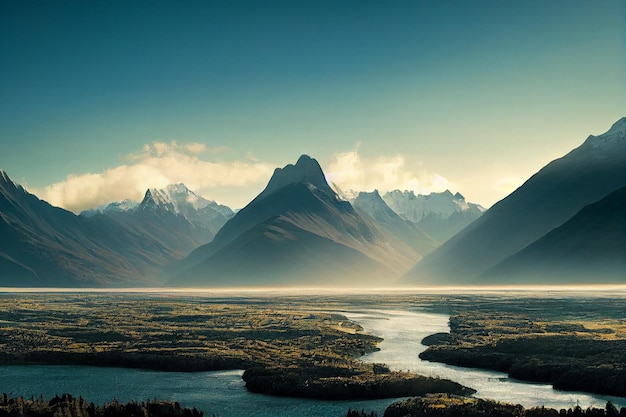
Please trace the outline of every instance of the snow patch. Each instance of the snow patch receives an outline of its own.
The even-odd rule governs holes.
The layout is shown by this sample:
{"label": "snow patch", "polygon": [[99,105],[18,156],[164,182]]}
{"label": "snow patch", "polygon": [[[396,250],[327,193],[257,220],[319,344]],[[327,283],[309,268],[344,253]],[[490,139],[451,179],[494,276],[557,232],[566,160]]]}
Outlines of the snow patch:
{"label": "snow patch", "polygon": [[626,146],[626,117],[623,117],[613,124],[611,128],[606,132],[598,136],[592,135],[584,142],[594,149],[603,150],[614,150]]}

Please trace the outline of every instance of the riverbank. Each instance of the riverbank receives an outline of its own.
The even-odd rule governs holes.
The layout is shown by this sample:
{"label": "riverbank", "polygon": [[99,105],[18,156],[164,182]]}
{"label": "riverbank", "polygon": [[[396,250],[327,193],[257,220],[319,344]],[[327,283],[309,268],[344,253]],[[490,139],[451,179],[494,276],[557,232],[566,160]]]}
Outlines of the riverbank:
{"label": "riverbank", "polygon": [[466,394],[473,391],[451,381],[419,376],[411,372],[393,373],[384,365],[363,363],[359,358],[376,350],[381,338],[365,334],[360,326],[343,315],[309,310],[307,305],[295,306],[291,303],[280,304],[274,300],[270,309],[265,302],[240,301],[214,302],[194,297],[172,297],[141,294],[12,294],[3,294],[2,299],[4,310],[0,314],[0,364],[9,365],[23,364],[78,365],[133,368],[175,372],[194,372],[233,369],[248,369],[243,378],[249,390],[266,394],[335,400],[389,398],[423,394],[427,392],[447,392]]}
{"label": "riverbank", "polygon": [[580,391],[626,397],[626,326],[620,321],[603,320],[599,321],[590,320],[575,322],[541,318],[522,314],[475,312],[456,314],[450,318],[450,332],[434,334],[425,338],[423,343],[430,347],[420,354],[420,358],[458,366],[489,369],[507,373],[510,377],[533,382],[546,382],[561,390]]}

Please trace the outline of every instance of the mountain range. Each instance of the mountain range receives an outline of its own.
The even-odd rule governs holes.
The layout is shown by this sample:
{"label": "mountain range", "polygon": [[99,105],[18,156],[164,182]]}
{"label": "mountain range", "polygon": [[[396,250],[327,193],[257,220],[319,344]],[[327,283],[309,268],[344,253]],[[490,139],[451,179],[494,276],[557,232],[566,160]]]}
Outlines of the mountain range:
{"label": "mountain range", "polygon": [[[446,241],[471,223],[483,214],[485,209],[478,204],[467,202],[460,193],[453,194],[448,190],[438,193],[434,192],[426,195],[416,194],[411,190],[391,190],[380,197],[386,206],[402,219],[416,225],[420,232],[429,235],[438,245]],[[362,192],[351,190],[344,191],[335,184],[332,185],[341,198],[354,204]],[[379,192],[374,189],[375,194]]]}
{"label": "mountain range", "polygon": [[[496,204],[474,222],[416,264],[403,278],[403,283],[415,285],[434,284],[438,285],[488,283],[503,284],[537,282],[626,282],[626,271],[621,267],[626,259],[626,247],[624,243],[623,219],[624,209],[620,204],[620,194],[610,194],[626,186],[626,118],[622,118],[613,125],[610,130],[599,136],[589,136],[582,145],[544,167],[511,194]],[[579,269],[583,259],[590,261],[584,269]]]}
{"label": "mountain range", "polygon": [[603,135],[589,136],[580,146],[541,169],[519,188],[487,210],[450,191],[423,195],[397,190],[382,195],[378,192],[345,192],[329,185],[317,160],[303,154],[295,164],[276,169],[265,188],[248,205],[236,213],[229,208],[199,196],[181,183],[147,190],[141,202],[119,201],[77,215],[44,202],[13,182],[5,172],[0,170],[0,286],[38,287],[113,286],[251,286],[285,285],[312,286],[389,286],[397,283],[414,286],[433,285],[603,283],[626,283],[626,118],[620,119]]}
{"label": "mountain range", "polygon": [[[180,184],[162,191],[148,190],[141,204],[118,203],[109,205],[105,210],[78,216],[68,211],[49,205],[13,182],[4,171],[0,171],[0,279],[0,286],[40,287],[77,286],[140,286],[160,284],[157,278],[162,268],[183,257],[199,245],[211,240],[215,231],[233,214],[228,208],[200,199]],[[189,197],[189,202],[180,200],[175,204],[171,197]]]}
{"label": "mountain range", "polygon": [[248,285],[282,285],[287,284],[310,285],[389,285],[422,256],[418,249],[431,250],[437,245],[432,239],[423,233],[404,239],[393,233],[393,221],[410,226],[389,209],[379,195],[375,204],[388,210],[386,223],[380,223],[372,210],[368,213],[354,208],[348,201],[342,200],[328,184],[317,161],[303,154],[295,164],[276,169],[265,189],[223,226],[212,242],[197,249],[187,258],[174,267],[170,284],[179,286]]}

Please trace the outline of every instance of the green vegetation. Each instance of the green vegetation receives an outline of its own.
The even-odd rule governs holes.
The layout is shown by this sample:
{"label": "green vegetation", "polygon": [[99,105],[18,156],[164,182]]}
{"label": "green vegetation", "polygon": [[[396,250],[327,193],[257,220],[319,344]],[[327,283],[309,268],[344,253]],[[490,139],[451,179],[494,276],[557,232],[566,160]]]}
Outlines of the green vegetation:
{"label": "green vegetation", "polygon": [[0,364],[55,364],[130,367],[172,371],[203,371],[229,369],[247,369],[244,378],[250,390],[270,394],[317,398],[388,398],[443,391],[466,395],[470,390],[452,382],[405,373],[392,373],[383,365],[364,364],[357,358],[376,349],[382,339],[362,333],[362,328],[342,315],[316,311],[320,307],[314,303],[294,305],[290,299],[257,300],[251,299],[229,299],[229,303],[215,298],[136,294],[49,294],[4,294],[1,299],[3,308],[0,312]]}
{"label": "green vegetation", "polygon": [[178,403],[156,400],[139,403],[132,401],[126,404],[121,404],[115,400],[101,406],[96,406],[92,403],[88,403],[81,397],[75,398],[68,394],[57,396],[48,401],[44,401],[41,397],[37,399],[10,398],[4,393],[0,401],[0,417],[132,417],[203,417],[203,413],[195,409],[182,408]]}
{"label": "green vegetation", "polygon": [[455,315],[450,318],[450,334],[438,334],[426,337],[422,343],[431,346],[419,356],[424,359],[460,366],[485,368],[505,372],[518,379],[552,383],[556,389],[583,391],[620,396],[626,396],[626,324],[623,319],[605,318],[588,318],[566,321],[543,318],[536,314],[505,313],[472,311]]}
{"label": "green vegetation", "polygon": [[[581,417],[585,416],[592,417],[626,417],[626,407],[619,411],[609,402],[604,409],[590,408],[584,410],[579,407],[567,410],[563,409],[559,410],[542,407],[537,407],[526,409],[520,405],[514,405],[494,401],[472,398],[443,394],[433,394],[423,397],[412,398],[391,404],[384,413],[384,417],[456,417],[460,416],[467,417]],[[349,413],[348,417],[352,417]],[[358,417],[357,413],[354,417]]]}
{"label": "green vegetation", "polygon": [[397,398],[436,392],[445,392],[469,395],[475,393],[474,390],[448,380],[423,376],[405,372],[391,372],[387,369],[375,369],[381,365],[373,364],[373,373],[367,367],[363,367],[357,372],[352,371],[339,373],[334,369],[323,368],[303,369],[294,368],[290,369],[275,368],[271,369],[254,369],[246,371],[243,376],[248,389],[254,392],[276,395],[303,397],[332,400],[357,399]]}

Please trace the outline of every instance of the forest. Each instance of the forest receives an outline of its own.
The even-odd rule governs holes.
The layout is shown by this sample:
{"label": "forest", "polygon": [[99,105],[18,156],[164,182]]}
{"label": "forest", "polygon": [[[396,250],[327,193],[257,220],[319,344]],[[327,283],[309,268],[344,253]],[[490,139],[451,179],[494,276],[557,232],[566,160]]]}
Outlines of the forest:
{"label": "forest", "polygon": [[0,417],[112,417],[203,417],[203,413],[194,408],[192,409],[181,407],[179,403],[157,400],[138,403],[133,401],[123,404],[115,400],[99,406],[89,403],[81,397],[76,398],[69,394],[58,395],[49,400],[45,400],[41,397],[26,399],[21,397],[9,398],[5,392],[0,401]]}

